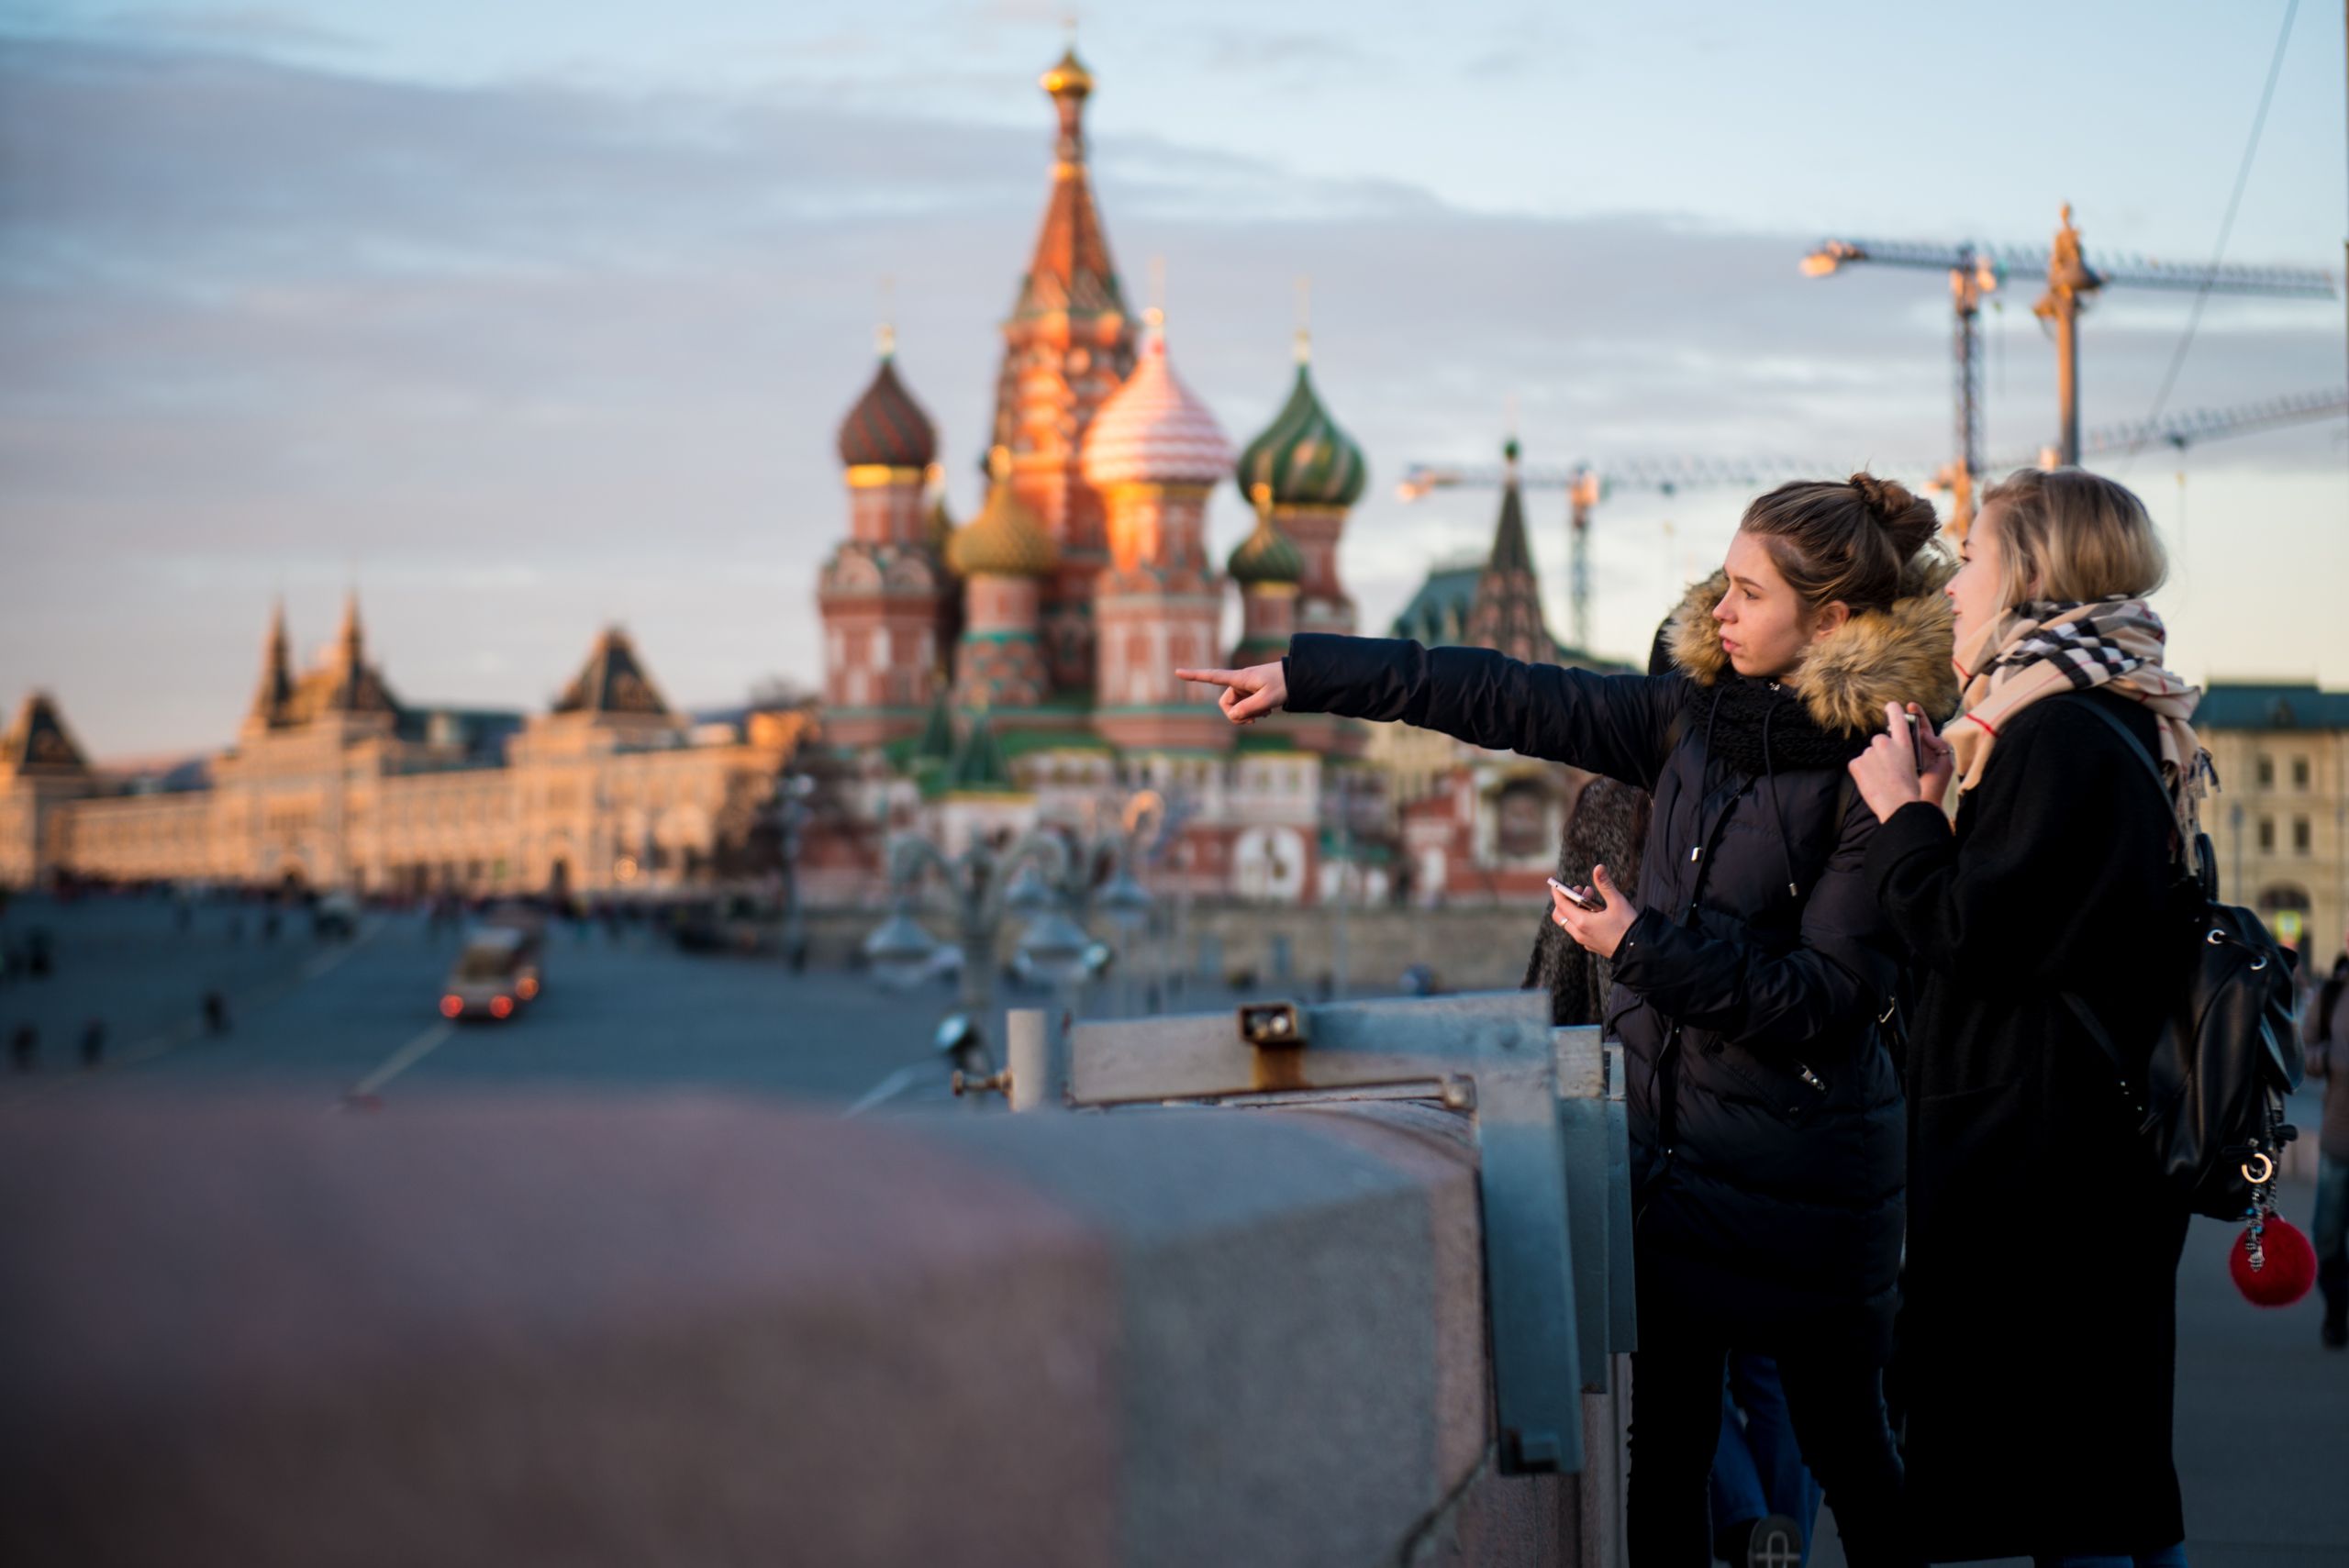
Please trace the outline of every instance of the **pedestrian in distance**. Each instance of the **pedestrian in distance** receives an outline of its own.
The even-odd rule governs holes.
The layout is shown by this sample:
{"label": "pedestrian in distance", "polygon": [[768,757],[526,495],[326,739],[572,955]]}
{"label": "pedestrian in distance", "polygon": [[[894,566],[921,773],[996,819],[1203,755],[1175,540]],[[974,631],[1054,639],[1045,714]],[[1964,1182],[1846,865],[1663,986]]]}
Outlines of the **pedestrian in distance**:
{"label": "pedestrian in distance", "polygon": [[206,991],[202,997],[201,1006],[206,1032],[215,1036],[226,1034],[230,1027],[227,1001],[220,991],[216,989]]}
{"label": "pedestrian in distance", "polygon": [[86,1023],[80,1039],[80,1058],[83,1069],[95,1069],[101,1065],[106,1040],[106,1027],[102,1019],[93,1018]]}
{"label": "pedestrian in distance", "polygon": [[1490,650],[1308,634],[1294,637],[1286,660],[1241,670],[1181,670],[1184,678],[1219,684],[1226,716],[1247,724],[1282,708],[1415,723],[1485,747],[1575,764],[1650,792],[1653,802],[1638,883],[1627,887],[1603,864],[1553,895],[1553,917],[1581,946],[1613,962],[1606,1030],[1623,1043],[1632,1167],[1639,1349],[1634,1354],[1627,1537],[1633,1568],[1704,1568],[1711,1555],[1708,1489],[1720,1431],[1725,1366],[1731,1351],[1775,1355],[1799,1446],[1835,1514],[1848,1560],[1860,1566],[1909,1562],[1900,1518],[1901,1463],[1884,1414],[1880,1372],[1890,1351],[1902,1225],[1905,1119],[1898,1078],[1878,1031],[1903,956],[1861,873],[1877,822],[1845,778],[1845,765],[1903,704],[1946,715],[1957,699],[1934,511],[1898,485],[1864,474],[1779,487],[1749,506],[1720,576],[1693,594],[1674,621],[1670,673],[1611,675],[1515,661]]}
{"label": "pedestrian in distance", "polygon": [[28,1073],[37,1069],[39,1057],[39,1039],[37,1028],[30,1024],[20,1024],[11,1034],[10,1050],[12,1066],[17,1073]]}
{"label": "pedestrian in distance", "polygon": [[[2173,842],[2189,844],[2206,762],[2188,721],[2198,694],[2163,666],[2164,626],[2144,600],[2164,580],[2165,556],[2141,500],[2115,482],[2076,469],[2025,470],[1986,490],[1949,587],[1965,711],[1939,736],[1921,724],[1917,750],[1879,738],[1850,771],[1882,825],[1866,854],[1866,881],[1917,960],[1920,988],[1908,1046],[1909,1226],[1900,1361],[1910,1503],[1918,1548],[1932,1561],[2029,1555],[2040,1561],[2183,1564],[2181,1500],[2171,1451],[2176,1269],[2190,1215],[2163,1186],[2083,1012],[2123,1050],[2149,1055],[2160,1023],[2162,990],[2151,978],[2187,961],[2172,945]],[[2153,789],[2139,747],[2161,761],[2172,798]],[[1943,808],[1954,778],[1959,794],[1954,823]]]}
{"label": "pedestrian in distance", "polygon": [[2349,951],[2336,958],[2329,976],[2317,987],[2307,1005],[2302,1026],[2307,1076],[2323,1080],[2316,1208],[2310,1231],[2318,1260],[2318,1284],[2324,1302],[2321,1335],[2323,1345],[2338,1351],[2349,1343]]}

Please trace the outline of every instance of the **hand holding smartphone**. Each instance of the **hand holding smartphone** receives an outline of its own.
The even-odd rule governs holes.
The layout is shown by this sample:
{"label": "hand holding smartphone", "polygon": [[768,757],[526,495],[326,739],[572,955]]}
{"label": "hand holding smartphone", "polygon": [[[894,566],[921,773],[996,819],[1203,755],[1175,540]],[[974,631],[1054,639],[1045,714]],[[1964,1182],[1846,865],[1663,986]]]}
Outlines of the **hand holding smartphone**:
{"label": "hand holding smartphone", "polygon": [[1929,768],[1922,743],[1920,721],[1916,714],[1904,711],[1899,715],[1905,726],[1913,766],[1920,778]]}
{"label": "hand holding smartphone", "polygon": [[1584,892],[1564,884],[1553,876],[1546,879],[1549,886],[1583,909],[1595,912],[1607,908],[1605,901],[1595,891]]}

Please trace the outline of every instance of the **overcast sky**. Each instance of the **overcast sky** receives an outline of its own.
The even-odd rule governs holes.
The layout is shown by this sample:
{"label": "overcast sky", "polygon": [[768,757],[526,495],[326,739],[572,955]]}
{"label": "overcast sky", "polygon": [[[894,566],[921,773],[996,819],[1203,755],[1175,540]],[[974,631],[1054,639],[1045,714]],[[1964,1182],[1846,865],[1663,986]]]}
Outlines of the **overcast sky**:
{"label": "overcast sky", "polygon": [[[1047,193],[1052,114],[1034,79],[1063,46],[1059,7],[1015,3],[838,7],[707,0],[628,7],[529,1],[121,6],[17,2],[0,34],[0,701],[43,684],[102,757],[220,745],[250,698],[271,598],[283,592],[304,651],[329,637],[344,586],[359,584],[374,654],[404,699],[481,706],[544,705],[608,619],[625,623],[674,702],[720,705],[768,675],[818,676],[814,573],[846,525],[832,435],[869,373],[883,277],[892,277],[902,373],[941,428],[958,516],[973,508],[999,337]],[[1318,380],[1375,470],[1341,562],[1375,630],[1434,561],[1489,537],[1490,495],[1393,498],[1408,462],[1489,457],[1513,404],[1530,460],[1789,452],[1832,467],[1939,459],[1949,445],[1948,306],[1939,275],[1882,268],[1807,281],[1798,260],[1827,234],[2044,244],[2066,199],[2096,253],[2209,258],[2286,10],[2282,0],[2136,5],[1534,6],[1186,3],[1083,7],[1097,193],[1130,296],[1164,257],[1174,362],[1241,442],[1286,395],[1297,276],[1312,275]],[[2186,673],[2349,680],[2338,606],[2349,574],[2349,421],[2195,447],[2128,465],[2182,562],[2164,603]],[[2227,257],[2339,269],[2349,206],[2339,10],[2301,6]],[[1599,647],[1639,650],[1680,579],[1717,562],[1744,493],[1614,496],[1595,531]],[[2343,305],[2211,300],[2169,406],[2226,406],[2344,381]],[[2083,325],[2085,423],[2143,417],[2188,320],[2185,296],[2112,291]],[[1987,316],[1989,449],[2028,454],[2052,434],[2054,372],[2024,278]],[[1565,631],[1563,499],[1530,501],[1554,625]],[[1230,486],[1212,514],[1219,550],[1245,530]]]}

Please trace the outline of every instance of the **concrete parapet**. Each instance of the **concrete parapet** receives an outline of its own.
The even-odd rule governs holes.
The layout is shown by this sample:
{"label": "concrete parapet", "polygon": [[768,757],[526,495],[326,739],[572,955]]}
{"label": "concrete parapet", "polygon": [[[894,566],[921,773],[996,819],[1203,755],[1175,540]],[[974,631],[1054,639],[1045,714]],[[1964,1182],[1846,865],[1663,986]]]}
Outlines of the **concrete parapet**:
{"label": "concrete parapet", "polygon": [[383,1114],[321,1116],[313,1104],[218,1099],[0,1111],[0,1557],[14,1562],[304,1564],[1152,1564],[1564,1563],[1605,1562],[1586,1497],[1618,1443],[1621,1382],[1585,1404],[1594,1475],[1508,1479],[1494,1473],[1475,1149],[1461,1118],[1419,1103],[1036,1117],[944,1115],[844,1121],[785,1105],[688,1097],[650,1102],[417,1099]]}

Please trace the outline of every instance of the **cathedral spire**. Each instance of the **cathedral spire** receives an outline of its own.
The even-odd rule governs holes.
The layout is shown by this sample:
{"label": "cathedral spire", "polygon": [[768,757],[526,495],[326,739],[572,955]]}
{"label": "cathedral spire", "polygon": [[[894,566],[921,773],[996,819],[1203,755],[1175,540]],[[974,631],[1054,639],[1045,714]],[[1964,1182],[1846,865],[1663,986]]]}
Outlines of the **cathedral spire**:
{"label": "cathedral spire", "polygon": [[363,666],[363,639],[357,592],[355,586],[348,588],[336,645],[338,657],[346,669],[355,672]]}
{"label": "cathedral spire", "polygon": [[1073,43],[1061,60],[1042,75],[1041,85],[1053,101],[1058,119],[1052,188],[1044,219],[1013,316],[1017,318],[1061,312],[1085,318],[1124,314],[1125,306],[1089,181],[1083,115],[1095,83],[1090,72],[1076,57]]}
{"label": "cathedral spire", "polygon": [[988,443],[1011,452],[1014,485],[1057,547],[1060,568],[1043,591],[1041,628],[1053,688],[1081,694],[1094,684],[1095,640],[1091,600],[1097,577],[1107,563],[1104,502],[1081,473],[1081,451],[1093,417],[1134,370],[1136,337],[1089,181],[1083,114],[1097,83],[1073,46],[1041,78],[1058,119],[1051,189],[1042,222],[1009,315],[1000,325],[1005,340]]}
{"label": "cathedral spire", "polygon": [[266,725],[280,722],[294,688],[289,643],[284,599],[281,595],[273,605],[269,631],[265,643],[263,669],[251,708],[251,717]]}
{"label": "cathedral spire", "polygon": [[1495,649],[1525,662],[1552,662],[1559,656],[1542,611],[1539,585],[1526,532],[1520,474],[1520,448],[1514,434],[1504,444],[1505,478],[1500,510],[1490,551],[1477,583],[1464,634],[1469,644]]}

